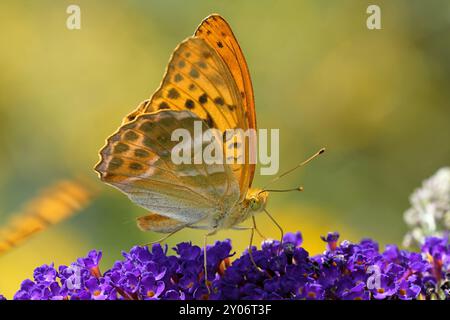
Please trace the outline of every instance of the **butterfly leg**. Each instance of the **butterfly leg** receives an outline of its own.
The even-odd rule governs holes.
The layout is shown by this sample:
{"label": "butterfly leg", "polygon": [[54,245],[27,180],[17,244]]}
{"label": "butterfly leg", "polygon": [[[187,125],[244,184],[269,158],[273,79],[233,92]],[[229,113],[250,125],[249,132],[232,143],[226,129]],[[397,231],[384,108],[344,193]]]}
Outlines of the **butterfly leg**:
{"label": "butterfly leg", "polygon": [[254,235],[255,230],[256,231],[259,233],[257,230],[256,225],[256,221],[254,217],[252,215],[253,225],[252,227],[238,226],[236,226],[231,229],[236,230],[249,230],[251,231],[250,240],[248,248],[248,251],[249,257],[252,263],[256,269],[262,272],[264,271],[259,267],[257,265],[255,261],[254,260],[252,252],[252,247]]}
{"label": "butterfly leg", "polygon": [[255,230],[258,234],[263,240],[267,240],[267,237],[266,237],[259,231],[260,230],[256,228]]}
{"label": "butterfly leg", "polygon": [[262,238],[266,240],[266,237],[265,237],[261,234],[256,226],[256,221],[254,216],[252,215],[253,226],[251,227],[239,226],[235,226],[230,229],[237,230],[251,230],[250,243],[249,241],[248,251],[249,257],[252,263],[256,269],[262,272],[264,271],[259,267],[257,265],[254,260],[252,252],[252,246],[254,235],[255,230]]}
{"label": "butterfly leg", "polygon": [[190,225],[186,226],[187,228],[201,230],[210,230],[211,228],[210,226],[206,225]]}
{"label": "butterfly leg", "polygon": [[250,242],[248,247],[248,251],[249,257],[252,263],[257,270],[263,272],[263,271],[256,263],[253,257],[252,248],[253,239],[254,235],[255,227],[253,227],[249,229],[251,229]]}
{"label": "butterfly leg", "polygon": [[[249,230],[253,228],[251,227],[239,226],[235,226],[230,229],[235,230]],[[267,240],[267,237],[264,236],[256,226],[256,220],[254,226],[255,230],[258,234],[263,240]],[[253,219],[255,219],[254,216]]]}
{"label": "butterfly leg", "polygon": [[267,237],[264,236],[257,227],[256,224],[256,219],[254,215],[252,215],[253,227],[260,237],[264,239],[265,240],[267,240]]}
{"label": "butterfly leg", "polygon": [[[234,227],[230,229],[234,230],[249,230],[253,228],[251,227]],[[255,230],[258,234],[263,240],[267,240],[267,236],[266,238],[258,229],[255,229]]]}
{"label": "butterfly leg", "polygon": [[158,240],[150,242],[145,244],[144,246],[148,246],[153,244],[160,243],[162,242],[176,233],[181,230],[183,229],[181,228],[176,230],[168,234]]}
{"label": "butterfly leg", "polygon": [[281,235],[280,244],[280,248],[281,248],[283,241],[284,233],[283,229],[273,217],[264,207],[264,211],[267,215],[278,228],[280,231]]}

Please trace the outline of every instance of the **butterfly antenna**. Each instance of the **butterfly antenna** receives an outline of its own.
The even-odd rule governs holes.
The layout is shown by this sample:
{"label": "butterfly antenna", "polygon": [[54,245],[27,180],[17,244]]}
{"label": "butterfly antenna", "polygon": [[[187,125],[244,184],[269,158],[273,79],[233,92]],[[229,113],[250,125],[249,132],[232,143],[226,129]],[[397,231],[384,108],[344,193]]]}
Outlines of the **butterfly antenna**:
{"label": "butterfly antenna", "polygon": [[278,190],[280,191],[266,189],[267,187],[268,186],[274,183],[283,177],[289,174],[299,168],[307,164],[313,160],[317,157],[325,152],[325,148],[322,148],[310,157],[297,165],[271,180],[263,189],[265,191],[272,191],[278,192],[293,191],[297,190],[298,191],[303,191],[303,188],[299,187],[299,188],[284,190]]}
{"label": "butterfly antenna", "polygon": [[304,190],[305,189],[301,186],[298,187],[289,189],[264,189],[259,192],[258,195],[264,192],[285,192],[298,191],[300,192]]}

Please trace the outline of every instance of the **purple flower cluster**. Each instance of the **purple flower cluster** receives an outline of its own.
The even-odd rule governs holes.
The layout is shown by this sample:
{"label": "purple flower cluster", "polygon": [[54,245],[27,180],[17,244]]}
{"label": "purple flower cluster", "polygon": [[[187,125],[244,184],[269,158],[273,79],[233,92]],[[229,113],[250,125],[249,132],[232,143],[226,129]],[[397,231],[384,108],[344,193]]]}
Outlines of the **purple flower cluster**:
{"label": "purple flower cluster", "polygon": [[[189,243],[180,243],[174,249],[178,256],[167,256],[167,246],[163,247],[158,244],[152,246],[152,248],[135,246],[128,252],[123,252],[124,259],[116,262],[111,269],[102,274],[98,265],[102,256],[101,252],[93,250],[85,258],[81,258],[69,266],[60,266],[57,271],[53,265],[44,265],[35,269],[33,274],[34,282],[28,279],[22,282],[20,290],[14,295],[14,300],[59,300],[66,299],[89,300],[114,300],[121,299],[129,300],[180,299],[205,299],[209,298],[204,279],[203,253],[200,248]],[[208,279],[210,283],[218,280],[229,261],[231,246],[230,241],[223,241],[207,247],[207,262]]]}
{"label": "purple flower cluster", "polygon": [[338,244],[339,233],[331,233],[322,238],[328,245],[323,254],[312,256],[302,247],[302,235],[298,232],[285,234],[282,244],[278,241],[264,241],[260,250],[253,246],[250,257],[248,250],[239,258],[230,263],[232,246],[229,239],[207,247],[207,288],[205,284],[204,259],[202,249],[189,243],[180,243],[174,249],[177,255],[167,255],[167,246],[154,245],[150,248],[134,246],[129,253],[123,253],[124,259],[115,263],[111,269],[102,274],[99,268],[101,252],[91,251],[87,257],[79,259],[70,266],[61,266],[57,269],[52,265],[44,265],[34,270],[34,281],[25,280],[13,299],[91,299],[102,300],[131,299],[135,300],[154,299],[196,300],[201,299],[307,299],[314,300],[327,299],[340,300],[395,299],[450,299],[450,249],[448,237],[427,239],[420,253],[401,250],[396,246],[390,245],[381,253],[376,242],[367,239],[355,244],[345,241]]}
{"label": "purple flower cluster", "polygon": [[337,244],[339,234],[331,233],[321,239],[327,242],[327,250],[322,254],[310,257],[307,251],[301,248],[301,236],[299,232],[295,235],[289,234],[284,238],[281,251],[278,242],[264,243],[261,250],[254,252],[253,256],[259,271],[255,268],[247,253],[234,262],[226,271],[220,282],[221,299],[311,299],[315,300],[326,299],[338,300],[399,299],[407,300],[414,299],[450,299],[447,274],[450,270],[450,252],[448,239],[428,238],[422,249],[422,254],[403,250],[399,250],[397,246],[388,245],[383,253],[379,253],[378,244],[369,239],[363,240],[358,244],[353,244],[347,241]]}

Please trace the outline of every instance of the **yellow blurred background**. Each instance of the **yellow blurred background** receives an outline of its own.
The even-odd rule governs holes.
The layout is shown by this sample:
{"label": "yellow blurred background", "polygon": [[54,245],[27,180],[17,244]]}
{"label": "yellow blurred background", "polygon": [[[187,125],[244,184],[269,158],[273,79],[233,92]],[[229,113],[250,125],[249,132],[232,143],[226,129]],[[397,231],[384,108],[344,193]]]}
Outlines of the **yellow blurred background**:
{"label": "yellow blurred background", "polygon": [[[259,128],[280,128],[280,170],[288,169],[323,146],[327,146],[327,153],[307,167],[281,180],[276,187],[305,186],[304,193],[272,194],[268,208],[286,231],[302,230],[307,249],[316,254],[325,248],[318,236],[329,231],[340,231],[342,239],[356,241],[363,237],[376,238],[381,244],[400,243],[406,229],[401,215],[408,206],[408,196],[422,181],[440,167],[449,165],[450,109],[450,1],[360,1],[267,1],[137,1],[49,1],[4,0],[0,4],[0,189],[0,226],[42,189],[59,180],[83,175],[101,190],[93,202],[79,214],[35,236],[19,247],[0,257],[0,292],[11,298],[23,279],[31,277],[34,268],[44,263],[68,264],[94,248],[104,250],[103,269],[107,269],[123,250],[157,239],[159,235],[138,231],[133,220],[146,212],[134,205],[121,192],[100,183],[92,169],[106,137],[115,131],[124,117],[157,88],[171,52],[180,41],[192,34],[202,19],[213,12],[222,14],[231,25],[247,59],[254,85]],[[220,232],[212,241],[230,237],[238,254],[248,243],[249,233],[241,231]],[[366,8],[376,2],[382,9],[382,30],[368,30]],[[66,29],[67,8],[72,3],[81,7],[81,30]],[[203,232],[186,230],[178,233],[167,241],[169,247],[180,241],[191,241],[201,245]],[[266,216],[256,218],[265,235],[276,238],[280,234]],[[261,186],[271,178],[257,175],[253,186]]]}

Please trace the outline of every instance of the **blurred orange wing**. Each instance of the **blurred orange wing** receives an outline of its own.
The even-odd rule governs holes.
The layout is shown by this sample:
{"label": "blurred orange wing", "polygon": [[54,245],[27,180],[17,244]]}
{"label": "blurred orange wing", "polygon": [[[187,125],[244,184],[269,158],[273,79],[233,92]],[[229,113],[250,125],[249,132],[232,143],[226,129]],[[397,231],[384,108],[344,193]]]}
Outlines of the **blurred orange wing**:
{"label": "blurred orange wing", "polygon": [[17,214],[13,214],[11,219],[4,227],[0,229],[0,255],[17,246],[36,233],[44,230],[51,225],[55,224],[73,215],[78,212],[90,203],[95,191],[86,185],[76,181],[64,180],[58,182],[41,192],[41,194],[27,203],[22,212]]}

